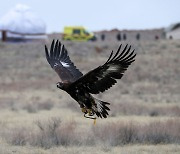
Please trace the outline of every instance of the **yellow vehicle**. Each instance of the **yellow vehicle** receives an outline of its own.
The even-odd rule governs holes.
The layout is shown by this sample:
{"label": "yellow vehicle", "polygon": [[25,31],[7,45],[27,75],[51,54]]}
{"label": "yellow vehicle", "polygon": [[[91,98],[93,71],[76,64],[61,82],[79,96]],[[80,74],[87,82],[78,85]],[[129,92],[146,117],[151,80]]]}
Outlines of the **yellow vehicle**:
{"label": "yellow vehicle", "polygon": [[64,41],[65,40],[80,41],[88,41],[90,40],[95,41],[96,39],[95,35],[91,32],[88,32],[84,27],[80,26],[68,26],[64,27],[64,32],[62,37]]}

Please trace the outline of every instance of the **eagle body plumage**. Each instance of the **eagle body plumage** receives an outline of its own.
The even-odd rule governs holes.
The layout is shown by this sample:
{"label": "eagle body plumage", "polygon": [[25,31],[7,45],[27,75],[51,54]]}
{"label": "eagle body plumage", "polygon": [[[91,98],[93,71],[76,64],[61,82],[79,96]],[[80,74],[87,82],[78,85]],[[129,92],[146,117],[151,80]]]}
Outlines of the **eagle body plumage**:
{"label": "eagle body plumage", "polygon": [[66,88],[62,90],[64,90],[74,99],[79,103],[80,107],[84,113],[90,115],[88,116],[93,116],[95,114],[99,117],[101,117],[102,119],[102,117],[106,118],[108,114],[109,113],[105,110],[111,110],[105,105],[109,105],[109,103],[105,102],[102,101],[95,98],[88,92],[84,89],[82,87],[82,89],[78,87],[74,86],[71,84],[67,86],[66,87]]}
{"label": "eagle body plumage", "polygon": [[133,49],[131,52],[131,46],[126,45],[122,51],[121,50],[122,44],[114,55],[112,51],[107,61],[102,65],[90,71],[84,75],[79,71],[70,59],[66,49],[57,39],[56,44],[53,39],[49,52],[47,47],[45,45],[45,51],[47,60],[50,65],[56,72],[62,81],[57,83],[57,87],[65,91],[73,98],[78,102],[80,106],[85,117],[94,119],[96,117],[92,117],[96,114],[99,118],[106,118],[110,109],[107,105],[111,104],[94,98],[91,94],[97,94],[103,92],[113,86],[117,82],[116,79],[121,79],[121,78],[128,67],[135,59],[134,59],[136,55]]}

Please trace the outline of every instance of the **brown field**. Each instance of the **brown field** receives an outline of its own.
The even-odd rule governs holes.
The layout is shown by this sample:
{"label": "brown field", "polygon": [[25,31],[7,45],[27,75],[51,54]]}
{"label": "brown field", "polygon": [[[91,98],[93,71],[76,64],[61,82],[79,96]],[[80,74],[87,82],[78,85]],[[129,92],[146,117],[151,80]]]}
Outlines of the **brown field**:
{"label": "brown field", "polygon": [[[78,153],[82,154],[87,153],[101,154],[106,153],[114,154],[118,153],[127,154],[141,154],[139,153],[148,154],[152,153],[165,154],[178,154],[180,150],[180,41],[170,40],[122,42],[124,46],[127,43],[131,44],[136,50],[137,54],[136,61],[129,68],[121,80],[113,87],[110,90],[96,96],[100,99],[111,103],[110,108],[111,108],[110,115],[107,119],[97,119],[96,125],[93,125],[93,121],[84,118],[77,103],[64,92],[57,89],[56,84],[59,79],[55,72],[51,69],[45,58],[44,51],[44,43],[50,46],[51,38],[47,42],[12,43],[4,43],[0,42],[0,138],[0,153],[39,153],[43,154],[50,153]],[[111,50],[117,50],[120,42],[98,42],[63,42],[68,50],[71,58],[79,69],[84,73],[104,63],[107,59]]]}

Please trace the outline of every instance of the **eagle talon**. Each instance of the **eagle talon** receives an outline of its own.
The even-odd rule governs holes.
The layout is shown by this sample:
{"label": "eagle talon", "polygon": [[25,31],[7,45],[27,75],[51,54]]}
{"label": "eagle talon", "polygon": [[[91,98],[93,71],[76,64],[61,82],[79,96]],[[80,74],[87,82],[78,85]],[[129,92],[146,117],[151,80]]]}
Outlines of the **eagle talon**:
{"label": "eagle talon", "polygon": [[88,109],[84,107],[80,109],[82,110],[82,112],[86,114],[88,114],[88,116],[93,116],[94,115],[92,109]]}
{"label": "eagle talon", "polygon": [[87,109],[83,107],[82,109],[81,107],[81,111],[86,114],[87,114]]}
{"label": "eagle talon", "polygon": [[87,109],[88,115],[89,116],[93,116],[94,115],[92,111],[92,109]]}

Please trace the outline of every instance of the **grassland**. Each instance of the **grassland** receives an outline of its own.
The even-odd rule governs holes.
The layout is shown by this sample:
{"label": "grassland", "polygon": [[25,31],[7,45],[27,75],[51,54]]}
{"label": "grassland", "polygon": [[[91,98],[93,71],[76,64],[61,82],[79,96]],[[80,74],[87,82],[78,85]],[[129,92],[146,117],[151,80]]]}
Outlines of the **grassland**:
{"label": "grassland", "polygon": [[[0,137],[0,153],[66,153],[110,153],[114,154],[119,153],[128,154],[133,153],[153,153],[164,154],[179,153],[180,149],[180,94],[179,96],[180,88],[180,45],[179,41],[172,40],[168,40],[129,42],[137,52],[137,56],[136,60],[117,84],[107,92],[100,94],[96,97],[111,103],[111,107],[110,116],[106,119],[98,119],[96,125],[93,125],[93,121],[84,118],[76,102],[69,97],[66,93],[57,89],[56,84],[59,80],[58,76],[51,69],[46,61],[44,53],[44,43],[50,45],[51,39],[47,42],[11,43],[4,43],[0,42]],[[105,62],[111,50],[117,50],[119,42],[87,42],[83,43],[75,42],[63,42],[68,50],[71,58],[79,69],[84,73],[102,64]],[[125,44],[128,42],[121,42]]]}

